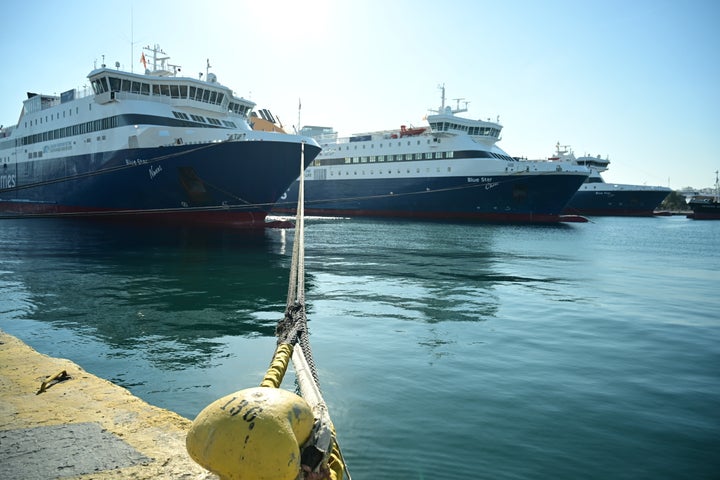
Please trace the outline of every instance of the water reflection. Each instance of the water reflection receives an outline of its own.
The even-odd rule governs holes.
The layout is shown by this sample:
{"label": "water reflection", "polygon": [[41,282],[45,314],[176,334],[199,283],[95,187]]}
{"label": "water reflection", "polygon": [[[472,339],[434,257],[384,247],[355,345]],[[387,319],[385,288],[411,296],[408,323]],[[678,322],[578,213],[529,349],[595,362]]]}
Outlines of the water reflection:
{"label": "water reflection", "polygon": [[504,267],[507,263],[507,249],[503,242],[507,237],[507,230],[497,226],[453,223],[369,220],[355,219],[345,222],[310,224],[306,234],[307,270],[314,273],[317,284],[312,284],[315,297],[357,303],[348,313],[355,311],[370,315],[374,312],[381,316],[433,323],[449,321],[484,321],[497,315],[498,307],[497,287],[508,285],[537,285],[549,280],[545,277],[538,277],[531,273],[509,271]]}
{"label": "water reflection", "polygon": [[104,343],[119,354],[126,350],[145,348],[157,362],[170,369],[209,362],[218,352],[219,344],[213,339],[229,336],[273,336],[276,323],[284,308],[290,258],[281,254],[282,242],[277,233],[224,230],[197,230],[163,227],[135,227],[43,219],[7,221],[3,224],[0,245],[4,252],[4,280],[19,282],[24,286],[26,307],[15,317],[53,324],[57,327],[77,330]]}

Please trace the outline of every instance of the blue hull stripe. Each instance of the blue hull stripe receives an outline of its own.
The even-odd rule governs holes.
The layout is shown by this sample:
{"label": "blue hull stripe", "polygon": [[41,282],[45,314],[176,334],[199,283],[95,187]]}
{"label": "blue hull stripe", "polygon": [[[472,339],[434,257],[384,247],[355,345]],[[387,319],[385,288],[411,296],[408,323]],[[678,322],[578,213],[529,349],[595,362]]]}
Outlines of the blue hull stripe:
{"label": "blue hull stripe", "polygon": [[[261,141],[216,143],[203,145],[183,145],[150,149],[132,149],[56,159],[38,160],[28,164],[8,164],[2,174],[13,178],[12,185],[0,190],[0,212],[7,214],[96,214],[100,212],[128,215],[135,214],[177,214],[189,218],[199,218],[202,211],[236,211],[262,220],[274,203],[297,177],[300,170],[300,143]],[[305,167],[315,158],[320,150],[317,146],[305,144]]]}
{"label": "blue hull stripe", "polygon": [[[470,183],[467,177],[417,178],[307,181],[305,187],[306,213],[310,215],[351,215],[420,218],[443,218],[505,220],[556,221],[570,198],[587,177],[583,174],[570,175],[540,176],[535,175],[494,177],[491,183]],[[297,199],[297,181],[276,205],[276,211],[287,212],[294,210]]]}

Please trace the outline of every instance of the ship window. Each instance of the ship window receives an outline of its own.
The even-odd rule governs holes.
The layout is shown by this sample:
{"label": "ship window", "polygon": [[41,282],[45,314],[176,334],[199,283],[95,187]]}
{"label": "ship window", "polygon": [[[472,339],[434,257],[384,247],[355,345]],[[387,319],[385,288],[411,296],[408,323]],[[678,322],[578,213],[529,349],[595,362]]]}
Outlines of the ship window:
{"label": "ship window", "polygon": [[171,85],[170,87],[171,97],[174,98],[180,98],[180,90],[178,85]]}
{"label": "ship window", "polygon": [[140,83],[135,81],[133,81],[131,85],[131,93],[140,93]]}
{"label": "ship window", "polygon": [[196,87],[192,86],[190,86],[189,89],[189,99],[193,100],[195,98],[196,92]]}
{"label": "ship window", "polygon": [[161,85],[161,94],[165,96],[170,96],[170,90],[169,85],[165,84],[163,85]]}
{"label": "ship window", "polygon": [[141,91],[140,93],[144,95],[150,95],[150,85],[146,83],[141,83]]}
{"label": "ship window", "polygon": [[121,90],[125,92],[129,92],[131,88],[131,81],[127,80],[122,80],[121,89]]}
{"label": "ship window", "polygon": [[180,94],[180,98],[187,98],[188,90],[188,89],[187,85],[180,85],[179,88]]}
{"label": "ship window", "polygon": [[119,78],[111,77],[109,79],[110,86],[110,90],[116,92],[116,91],[120,91],[120,86],[121,82]]}
{"label": "ship window", "polygon": [[212,91],[210,93],[209,99],[209,103],[215,104],[216,103],[217,93],[218,92]]}
{"label": "ship window", "polygon": [[202,101],[203,101],[207,103],[209,99],[210,93],[210,91],[208,90],[204,90],[203,95]]}

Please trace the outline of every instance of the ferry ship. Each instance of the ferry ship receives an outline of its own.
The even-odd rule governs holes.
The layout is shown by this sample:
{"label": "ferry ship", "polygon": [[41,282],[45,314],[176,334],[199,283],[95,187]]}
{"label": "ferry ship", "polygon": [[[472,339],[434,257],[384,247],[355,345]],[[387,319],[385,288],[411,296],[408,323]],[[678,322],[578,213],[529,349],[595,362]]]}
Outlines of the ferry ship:
{"label": "ferry ship", "polygon": [[712,194],[700,194],[692,196],[688,201],[688,205],[693,212],[686,216],[689,218],[700,220],[720,220],[720,180],[718,176],[718,171],[716,171],[716,177],[714,191]]}
{"label": "ferry ship", "polygon": [[587,155],[576,157],[569,146],[561,146],[558,141],[555,154],[547,159],[551,162],[587,166],[591,172],[584,184],[580,187],[570,200],[565,209],[565,214],[571,214],[593,216],[653,216],[656,210],[662,202],[673,190],[667,187],[606,183],[600,173],[607,170],[610,162],[608,158]]}
{"label": "ferry ship", "polygon": [[266,216],[276,201],[321,150],[316,141],[303,136],[252,130],[251,125],[254,102],[235,95],[231,89],[219,83],[208,62],[205,79],[180,76],[181,67],[168,63],[169,57],[156,45],[144,48],[141,57],[145,73],[132,73],[104,65],[87,75],[92,90],[71,89],[57,95],[28,93],[17,125],[0,128],[0,216],[102,217],[190,225],[264,226]]}
{"label": "ferry ship", "polygon": [[[547,162],[520,162],[497,146],[502,127],[499,123],[462,117],[456,114],[467,111],[467,103],[461,108],[459,99],[455,108],[445,105],[445,89],[442,85],[441,106],[426,118],[429,125],[356,134],[347,138],[339,138],[333,127],[304,127],[300,133],[314,137],[323,149],[305,172],[305,214],[322,216],[361,216],[502,222],[552,223],[560,221],[564,207],[589,174],[588,168],[575,165],[554,165]],[[297,202],[298,186],[296,181],[277,203],[273,211],[280,213],[293,213]]]}

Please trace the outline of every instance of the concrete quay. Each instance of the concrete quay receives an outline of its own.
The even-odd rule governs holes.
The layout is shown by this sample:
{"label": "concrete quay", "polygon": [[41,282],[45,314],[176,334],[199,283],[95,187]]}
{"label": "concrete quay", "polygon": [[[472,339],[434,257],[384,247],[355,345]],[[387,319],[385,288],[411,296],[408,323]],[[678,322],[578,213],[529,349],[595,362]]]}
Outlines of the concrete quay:
{"label": "concrete quay", "polygon": [[89,373],[69,360],[52,358],[37,352],[18,339],[0,330],[0,459],[0,480],[76,479],[80,480],[133,479],[214,480],[218,478],[195,463],[187,453],[184,440],[192,422],[173,412],[153,406],[134,396],[127,390]]}

